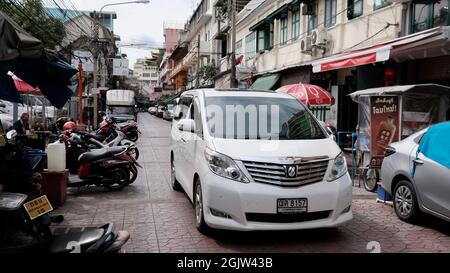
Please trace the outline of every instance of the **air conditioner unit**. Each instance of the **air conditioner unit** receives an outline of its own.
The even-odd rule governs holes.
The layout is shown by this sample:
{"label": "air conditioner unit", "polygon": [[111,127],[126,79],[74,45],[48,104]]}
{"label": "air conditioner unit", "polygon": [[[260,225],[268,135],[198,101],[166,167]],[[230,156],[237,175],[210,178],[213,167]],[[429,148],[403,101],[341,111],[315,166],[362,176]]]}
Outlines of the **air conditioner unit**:
{"label": "air conditioner unit", "polygon": [[300,44],[302,54],[303,53],[311,53],[312,49],[311,36],[307,36],[302,39],[301,38]]}
{"label": "air conditioner unit", "polygon": [[326,44],[328,39],[326,29],[322,27],[320,27],[313,30],[311,36],[311,41],[312,45],[317,46],[322,46]]}

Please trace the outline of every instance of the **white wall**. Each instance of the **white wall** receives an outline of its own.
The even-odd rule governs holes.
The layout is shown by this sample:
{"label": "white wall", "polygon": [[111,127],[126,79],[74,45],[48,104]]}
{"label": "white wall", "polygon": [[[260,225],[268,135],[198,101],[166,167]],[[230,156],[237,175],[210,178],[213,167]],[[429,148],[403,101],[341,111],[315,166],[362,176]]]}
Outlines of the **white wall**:
{"label": "white wall", "polygon": [[[354,49],[377,44],[381,42],[396,38],[400,30],[402,4],[396,3],[386,7],[374,11],[373,6],[373,0],[364,0],[363,15],[351,20],[347,20],[347,0],[337,0],[337,11],[336,24],[326,29],[330,42],[324,56],[320,53],[313,56],[301,53],[300,46],[300,40],[307,35],[307,22],[308,16],[300,15],[300,39],[293,41],[289,41],[291,39],[292,19],[291,13],[289,13],[288,25],[288,43],[284,45],[280,46],[280,27],[279,20],[275,20],[274,39],[274,48],[262,54],[256,54],[255,58],[246,62],[242,65],[252,66],[255,65],[258,73],[269,72],[273,70],[303,63],[308,63],[314,60],[340,53],[346,50]],[[243,46],[245,50],[245,37],[250,33],[249,28],[286,3],[291,1],[276,0],[271,2],[270,5],[250,16],[239,24],[237,28],[237,41],[243,39]],[[325,18],[325,0],[319,0],[318,19],[318,25],[323,26]],[[379,31],[386,27],[387,23],[394,24],[385,29],[387,30]],[[257,0],[254,0],[248,4],[250,5]]]}

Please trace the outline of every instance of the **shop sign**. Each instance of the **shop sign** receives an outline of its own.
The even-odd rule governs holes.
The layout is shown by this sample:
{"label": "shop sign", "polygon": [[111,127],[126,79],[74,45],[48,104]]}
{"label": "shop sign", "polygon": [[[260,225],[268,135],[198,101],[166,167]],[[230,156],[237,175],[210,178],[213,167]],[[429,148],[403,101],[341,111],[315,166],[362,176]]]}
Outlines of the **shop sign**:
{"label": "shop sign", "polygon": [[392,142],[396,142],[400,140],[400,96],[373,96],[371,99],[370,109],[371,117],[371,167],[381,167],[386,150]]}

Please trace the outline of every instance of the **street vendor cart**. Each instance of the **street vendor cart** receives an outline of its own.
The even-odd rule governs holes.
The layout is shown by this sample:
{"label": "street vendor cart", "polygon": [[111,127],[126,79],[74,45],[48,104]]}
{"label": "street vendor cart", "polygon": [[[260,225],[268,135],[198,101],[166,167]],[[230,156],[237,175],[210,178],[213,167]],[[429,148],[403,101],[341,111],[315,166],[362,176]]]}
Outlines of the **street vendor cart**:
{"label": "street vendor cart", "polygon": [[391,86],[363,90],[350,94],[351,98],[359,104],[356,149],[355,159],[357,178],[364,183],[364,187],[369,191],[377,191],[380,176],[380,171],[384,156],[390,144],[404,139],[416,132],[426,128],[433,124],[439,123],[450,119],[449,115],[450,103],[450,87],[434,84],[419,84],[417,85]]}

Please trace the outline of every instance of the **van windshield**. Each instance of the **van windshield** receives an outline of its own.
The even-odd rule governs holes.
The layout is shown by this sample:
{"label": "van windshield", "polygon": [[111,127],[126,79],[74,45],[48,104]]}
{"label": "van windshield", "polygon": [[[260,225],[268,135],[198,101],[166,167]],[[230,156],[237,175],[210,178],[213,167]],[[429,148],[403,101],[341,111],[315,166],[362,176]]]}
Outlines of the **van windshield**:
{"label": "van windshield", "polygon": [[272,140],[293,140],[316,139],[325,139],[326,135],[323,129],[303,105],[295,99],[286,98],[260,97],[222,96],[224,97],[206,97],[206,112],[208,127],[211,135],[216,138],[233,139],[242,139],[253,140],[257,139]]}
{"label": "van windshield", "polygon": [[130,107],[110,107],[109,109],[109,113],[112,115],[134,115],[134,108]]}

